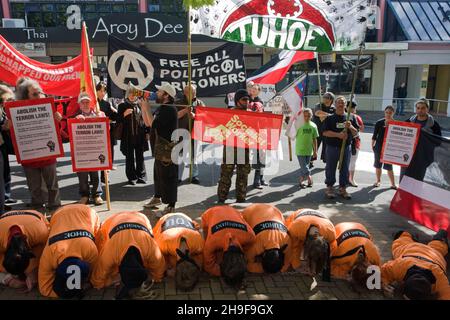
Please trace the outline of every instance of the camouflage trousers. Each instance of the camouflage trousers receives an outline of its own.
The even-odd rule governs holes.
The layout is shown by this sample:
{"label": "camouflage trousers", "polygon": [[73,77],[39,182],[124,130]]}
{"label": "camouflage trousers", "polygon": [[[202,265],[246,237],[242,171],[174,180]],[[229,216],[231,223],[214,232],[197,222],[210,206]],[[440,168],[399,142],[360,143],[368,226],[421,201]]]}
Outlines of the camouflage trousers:
{"label": "camouflage trousers", "polygon": [[246,197],[247,190],[248,176],[251,170],[251,164],[221,164],[221,175],[219,180],[218,189],[218,196],[219,200],[226,200],[232,183],[231,181],[233,173],[235,166],[237,175],[236,180],[236,199],[239,201],[244,201]]}

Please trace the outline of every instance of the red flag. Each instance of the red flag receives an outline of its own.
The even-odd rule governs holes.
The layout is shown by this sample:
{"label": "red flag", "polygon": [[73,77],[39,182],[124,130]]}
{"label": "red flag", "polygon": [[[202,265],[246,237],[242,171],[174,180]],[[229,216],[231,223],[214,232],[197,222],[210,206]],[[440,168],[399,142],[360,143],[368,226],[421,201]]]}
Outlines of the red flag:
{"label": "red flag", "polygon": [[82,65],[82,69],[80,77],[80,92],[87,92],[91,98],[91,108],[96,108],[97,104],[97,99],[93,75],[91,59],[91,54],[89,54],[94,52],[90,50],[88,36],[86,28],[85,22],[83,22],[81,36],[81,47]]}
{"label": "red flag", "polygon": [[67,119],[74,118],[79,112],[79,105],[76,97],[72,98],[58,100],[55,100],[55,106],[58,112],[62,115],[63,119],[59,122],[60,128],[60,133],[63,143],[69,142],[69,135],[67,123]]}
{"label": "red flag", "polygon": [[44,93],[59,96],[77,96],[80,91],[80,73],[82,69],[82,57],[80,55],[64,63],[55,65],[43,63],[29,58],[18,51],[0,35],[0,80],[14,87],[17,81],[20,77],[27,77],[37,81],[43,89]]}
{"label": "red flag", "polygon": [[204,107],[197,107],[193,131],[193,138],[205,142],[235,147],[258,149],[275,150],[278,148],[283,116],[266,113],[258,113],[232,109],[228,109]]}

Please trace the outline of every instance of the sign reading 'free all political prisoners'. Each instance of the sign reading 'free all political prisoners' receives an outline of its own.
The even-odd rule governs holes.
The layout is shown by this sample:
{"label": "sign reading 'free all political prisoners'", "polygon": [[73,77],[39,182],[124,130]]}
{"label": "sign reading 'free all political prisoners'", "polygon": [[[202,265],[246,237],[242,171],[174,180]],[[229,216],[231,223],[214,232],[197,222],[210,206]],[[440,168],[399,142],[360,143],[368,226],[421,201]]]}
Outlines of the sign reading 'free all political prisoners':
{"label": "sign reading 'free all political prisoners'", "polygon": [[34,161],[54,159],[64,155],[61,138],[57,130],[57,123],[54,117],[56,111],[53,98],[46,98],[42,99],[28,100],[20,101],[6,102],[5,106],[8,117],[12,123],[11,134],[14,148],[18,163],[25,163]]}
{"label": "sign reading 'free all political prisoners'", "polygon": [[[160,85],[167,82],[173,85],[177,91],[181,91],[188,82],[188,60],[187,55],[174,55],[155,53],[145,49],[135,47],[110,35],[108,43],[108,92],[110,96],[123,98],[123,91],[127,89],[129,81],[144,90],[155,91],[155,85]],[[243,54],[243,44],[227,43],[213,50],[197,54],[193,54],[191,59],[192,71],[192,83],[197,86],[197,95],[202,97],[213,96],[233,92],[245,86],[246,76]]]}
{"label": "sign reading 'free all political prisoners'", "polygon": [[68,125],[69,131],[72,162],[72,167],[74,172],[89,171],[96,171],[111,170],[112,166],[112,161],[110,144],[109,125],[109,119],[105,117],[99,118],[88,118],[83,120],[79,119],[68,119]]}
{"label": "sign reading 'free all political prisoners'", "polygon": [[419,124],[406,122],[394,121],[390,121],[386,128],[380,162],[393,164],[405,167],[409,166],[410,163],[418,143],[421,127]]}

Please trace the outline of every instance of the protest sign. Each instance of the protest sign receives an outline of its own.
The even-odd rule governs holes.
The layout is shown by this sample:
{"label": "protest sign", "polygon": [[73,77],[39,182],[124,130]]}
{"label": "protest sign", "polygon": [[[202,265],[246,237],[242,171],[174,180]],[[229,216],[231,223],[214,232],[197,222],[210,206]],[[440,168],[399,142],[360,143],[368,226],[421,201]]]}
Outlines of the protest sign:
{"label": "protest sign", "polygon": [[56,111],[53,98],[45,98],[43,99],[29,100],[6,102],[5,105],[7,115],[11,122],[11,135],[16,156],[19,163],[25,163],[35,161],[53,159],[64,155],[61,139],[57,128],[58,126],[54,114]]}
{"label": "protest sign", "polygon": [[89,171],[96,171],[111,170],[112,166],[112,160],[110,144],[109,125],[109,119],[105,117],[99,118],[87,118],[83,120],[79,119],[68,119],[68,126],[69,130],[72,166],[74,172]]}

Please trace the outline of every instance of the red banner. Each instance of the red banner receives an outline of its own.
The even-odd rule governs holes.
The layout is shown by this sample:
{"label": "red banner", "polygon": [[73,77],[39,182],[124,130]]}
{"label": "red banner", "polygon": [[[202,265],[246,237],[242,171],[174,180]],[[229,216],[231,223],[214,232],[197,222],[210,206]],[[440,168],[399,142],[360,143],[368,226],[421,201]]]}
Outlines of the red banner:
{"label": "red banner", "polygon": [[69,142],[69,135],[67,123],[67,119],[75,117],[79,112],[79,106],[77,98],[68,98],[66,99],[55,100],[55,106],[58,112],[62,115],[63,119],[59,122],[60,126],[59,128],[60,133],[63,143]]}
{"label": "red banner", "polygon": [[80,89],[80,74],[83,68],[81,54],[70,61],[64,63],[55,65],[42,63],[31,59],[18,51],[0,35],[0,80],[14,87],[19,77],[27,77],[37,81],[43,89],[44,93],[59,96],[78,96]]}
{"label": "red banner", "polygon": [[256,149],[277,150],[279,141],[283,116],[269,113],[259,113],[230,109],[203,107],[197,107],[193,131],[193,139],[209,143],[220,144],[228,146]]}

